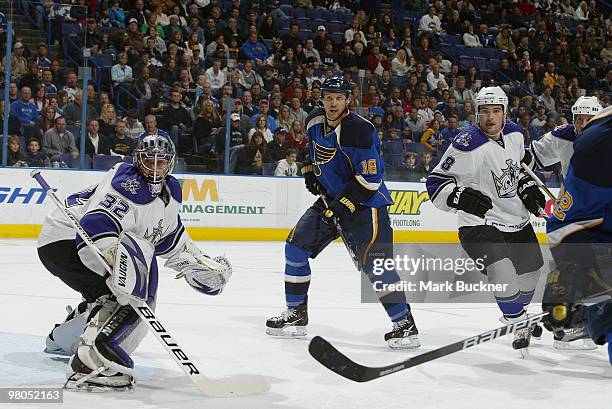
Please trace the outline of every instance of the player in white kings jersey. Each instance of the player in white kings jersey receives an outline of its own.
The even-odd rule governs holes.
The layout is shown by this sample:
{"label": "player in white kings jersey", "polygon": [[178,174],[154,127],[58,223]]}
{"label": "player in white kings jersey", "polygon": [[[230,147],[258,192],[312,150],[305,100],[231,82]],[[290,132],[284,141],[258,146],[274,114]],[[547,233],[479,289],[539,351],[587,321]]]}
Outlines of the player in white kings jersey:
{"label": "player in white kings jersey", "polygon": [[130,356],[144,336],[147,328],[130,305],[130,301],[145,302],[154,310],[158,281],[157,256],[167,259],[165,266],[175,270],[197,291],[209,295],[217,295],[222,291],[231,274],[231,267],[224,257],[215,258],[215,264],[226,268],[209,268],[213,263],[192,241],[182,224],[179,212],[182,196],[180,184],[170,173],[174,165],[175,149],[169,138],[160,134],[143,134],[134,153],[134,164],[122,163],[112,168],[98,184],[68,196],[63,203],[80,223],[113,270],[110,274],[59,209],[49,214],[45,220],[38,242],[39,258],[46,269],[82,295],[83,301],[75,310],[71,310],[63,323],[56,325],[47,338],[45,352],[71,356],[67,387],[90,389],[131,389],[133,382],[134,363]]}
{"label": "player in white kings jersey", "polygon": [[[427,188],[432,203],[441,210],[458,213],[459,238],[463,248],[472,259],[479,259],[484,265],[489,281],[496,284],[505,284],[505,289],[494,293],[495,299],[502,313],[501,321],[507,323],[527,318],[526,309],[533,296],[543,261],[535,233],[530,223],[530,212],[539,216],[545,204],[545,198],[533,180],[521,170],[521,161],[530,161],[530,153],[524,149],[524,138],[519,125],[505,119],[509,100],[501,87],[485,87],[476,96],[477,124],[469,127],[457,136],[427,179]],[[540,327],[515,331],[514,349],[521,349],[528,346],[532,332],[537,336],[542,333]]]}

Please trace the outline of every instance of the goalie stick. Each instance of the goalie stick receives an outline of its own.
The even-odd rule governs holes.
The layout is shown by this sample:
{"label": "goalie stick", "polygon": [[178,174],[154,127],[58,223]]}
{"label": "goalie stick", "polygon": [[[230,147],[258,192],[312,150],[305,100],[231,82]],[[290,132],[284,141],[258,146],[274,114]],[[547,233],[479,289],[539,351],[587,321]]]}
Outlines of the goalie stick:
{"label": "goalie stick", "polygon": [[[380,367],[372,367],[356,363],[338,350],[328,341],[319,336],[314,336],[309,345],[309,352],[311,356],[327,368],[345,378],[358,382],[366,382],[376,379],[455,353],[501,337],[520,329],[529,328],[543,320],[550,312],[543,312],[525,319],[458,341],[396,363]],[[601,297],[612,292],[612,288],[589,296],[580,302],[581,304],[593,302],[597,303],[602,301]]]}
{"label": "goalie stick", "polygon": [[[262,376],[246,376],[217,379],[211,379],[202,374],[198,368],[188,355],[166,328],[164,324],[146,304],[140,304],[131,301],[130,304],[139,317],[146,323],[147,327],[194,385],[205,395],[213,397],[231,397],[255,394],[264,392],[269,389],[269,384]],[[99,261],[109,273],[113,272],[100,251],[76,218],[63,204],[38,170],[33,170],[30,175],[35,179],[58,208],[64,213],[83,240],[93,251]]]}

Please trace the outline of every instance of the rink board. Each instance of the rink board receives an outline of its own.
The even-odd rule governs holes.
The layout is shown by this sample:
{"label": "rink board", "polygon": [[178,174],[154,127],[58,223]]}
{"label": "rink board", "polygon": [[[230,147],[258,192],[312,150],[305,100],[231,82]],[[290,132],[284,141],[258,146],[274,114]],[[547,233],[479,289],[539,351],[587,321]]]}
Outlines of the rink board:
{"label": "rink board", "polygon": [[[314,201],[313,196],[305,189],[301,178],[175,174],[182,186],[183,200],[181,211],[182,222],[195,240],[270,241],[282,241],[302,214]],[[455,215],[436,209],[429,199],[424,183],[400,182],[386,182],[395,203],[389,209],[396,242],[454,243],[458,241]],[[46,194],[30,176],[30,169],[18,168],[0,168],[0,237],[11,238],[34,238],[38,236],[45,216],[55,207]],[[84,171],[57,169],[46,169],[42,172],[61,199],[100,181],[106,174],[102,171]],[[532,218],[532,222],[540,240],[545,241],[545,224],[543,219]],[[549,215],[553,202],[549,200],[545,209]]]}

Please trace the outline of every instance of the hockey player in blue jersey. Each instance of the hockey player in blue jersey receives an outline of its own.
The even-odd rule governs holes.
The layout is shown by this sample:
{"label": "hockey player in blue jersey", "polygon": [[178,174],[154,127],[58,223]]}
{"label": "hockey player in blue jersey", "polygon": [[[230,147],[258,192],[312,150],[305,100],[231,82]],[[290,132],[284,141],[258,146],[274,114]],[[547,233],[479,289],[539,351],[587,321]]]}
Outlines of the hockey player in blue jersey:
{"label": "hockey player in blue jersey", "polygon": [[[530,213],[540,215],[545,204],[545,198],[533,180],[522,171],[520,163],[529,160],[529,152],[524,149],[524,138],[519,125],[507,120],[508,99],[501,87],[485,87],[476,95],[477,125],[470,126],[456,136],[436,167],[427,178],[426,186],[432,203],[439,209],[457,214],[460,242],[467,254],[474,260],[481,260],[484,265],[489,281],[496,284],[505,284],[502,290],[495,291],[494,297],[502,313],[501,321],[507,323],[527,318],[527,308],[533,296],[543,262],[542,256],[533,227],[530,223]],[[523,349],[529,345],[532,332],[537,335],[541,333],[540,326],[530,329],[516,330],[513,345],[514,349]]]}
{"label": "hockey player in blue jersey", "polygon": [[[561,176],[565,178],[574,149],[574,143],[580,135],[581,131],[592,118],[600,113],[603,109],[596,96],[580,96],[571,108],[573,116],[573,124],[562,125],[558,126],[538,139],[531,142],[530,149],[533,158],[532,163],[528,165],[532,168],[544,168],[559,163],[561,167]],[[595,349],[596,345],[592,342],[584,325],[579,325],[580,320],[579,314],[575,314],[576,325],[561,332],[555,333],[553,347],[562,350],[584,350]]]}
{"label": "hockey player in blue jersey", "polygon": [[[266,320],[267,334],[277,336],[306,336],[308,292],[311,274],[309,259],[314,258],[330,243],[339,236],[335,221],[339,223],[349,246],[358,261],[358,266],[372,282],[377,280],[390,284],[400,280],[395,269],[386,270],[381,276],[373,274],[374,258],[393,259],[393,234],[387,208],[393,202],[383,180],[384,169],[378,135],[372,123],[348,110],[350,98],[350,84],[341,76],[332,76],[324,81],[322,87],[324,108],[316,108],[308,116],[306,124],[311,162],[304,164],[302,171],[307,189],[315,196],[324,195],[329,206],[320,198],[304,214],[290,233],[285,243],[285,296],[287,309],[279,316]],[[384,336],[390,348],[415,348],[419,346],[418,331],[404,294],[400,292],[381,293],[377,294],[393,325],[393,329]]]}
{"label": "hockey player in blue jersey", "polygon": [[576,323],[576,316],[586,312],[588,333],[593,341],[600,346],[608,342],[609,359],[612,364],[612,265],[610,257],[612,253],[612,176],[612,107],[608,107],[598,116],[591,120],[574,144],[574,153],[570,160],[565,179],[552,215],[547,221],[547,236],[557,268],[549,274],[543,301],[543,310],[550,312],[547,320],[556,333],[573,328]]}
{"label": "hockey player in blue jersey", "polygon": [[99,183],[65,198],[65,205],[80,223],[113,270],[112,274],[98,261],[93,250],[85,243],[59,209],[50,213],[45,220],[38,242],[39,258],[47,270],[82,295],[83,301],[76,309],[71,311],[63,323],[56,325],[47,338],[45,352],[70,356],[68,387],[91,389],[128,389],[132,387],[134,364],[130,356],[146,333],[146,327],[129,304],[129,299],[147,303],[154,310],[158,281],[156,255],[166,259],[165,266],[178,272],[194,290],[209,295],[217,295],[222,291],[231,274],[231,265],[222,257],[215,258],[213,263],[191,240],[182,223],[179,215],[182,193],[179,182],[171,175],[176,151],[170,139],[156,131],[142,136],[134,153],[134,164],[122,163],[110,169]]}

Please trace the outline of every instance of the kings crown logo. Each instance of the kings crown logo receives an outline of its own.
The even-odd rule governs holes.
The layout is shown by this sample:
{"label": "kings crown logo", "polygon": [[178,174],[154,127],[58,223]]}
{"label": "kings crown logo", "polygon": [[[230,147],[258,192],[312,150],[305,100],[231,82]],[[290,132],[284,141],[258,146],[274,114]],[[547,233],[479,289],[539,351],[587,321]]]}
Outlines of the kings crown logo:
{"label": "kings crown logo", "polygon": [[507,167],[500,170],[502,175],[498,176],[492,171],[491,172],[495,185],[499,198],[510,198],[516,196],[516,192],[518,183],[519,169],[518,164],[512,161],[512,159],[507,159],[506,161]]}

